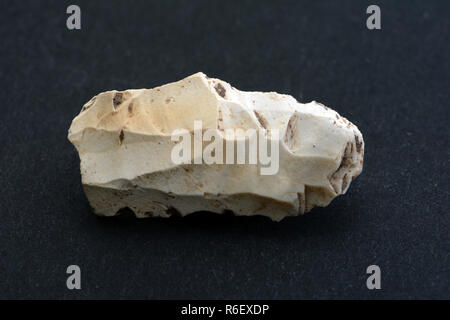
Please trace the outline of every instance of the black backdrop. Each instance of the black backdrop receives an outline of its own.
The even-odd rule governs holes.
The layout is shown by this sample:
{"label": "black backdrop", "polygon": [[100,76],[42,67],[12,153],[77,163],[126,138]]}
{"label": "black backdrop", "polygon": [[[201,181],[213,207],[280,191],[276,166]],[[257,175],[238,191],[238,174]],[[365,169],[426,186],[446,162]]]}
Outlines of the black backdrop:
{"label": "black backdrop", "polygon": [[[375,1],[381,8],[382,30],[372,32],[366,28],[368,1],[162,1],[2,1],[0,39],[1,76],[0,177],[0,298],[329,298],[450,298],[449,167],[449,59],[450,1]],[[103,219],[92,214],[81,188],[78,155],[66,137],[72,119],[92,96],[105,90],[150,87],[178,80],[198,71],[223,79],[242,90],[275,91],[292,95],[302,102],[317,100],[333,108],[356,124],[363,133],[366,144],[364,171],[352,184],[348,194],[335,199],[328,208],[317,208],[307,215],[274,223],[263,217],[239,217],[198,213],[186,218],[136,220],[130,217]],[[80,265],[82,272],[82,290],[70,292],[66,287],[66,267],[72,264]],[[73,3],[82,7],[81,31],[69,31],[66,27],[66,7]],[[372,264],[380,265],[382,275],[382,290],[370,291],[366,288],[366,267]]]}

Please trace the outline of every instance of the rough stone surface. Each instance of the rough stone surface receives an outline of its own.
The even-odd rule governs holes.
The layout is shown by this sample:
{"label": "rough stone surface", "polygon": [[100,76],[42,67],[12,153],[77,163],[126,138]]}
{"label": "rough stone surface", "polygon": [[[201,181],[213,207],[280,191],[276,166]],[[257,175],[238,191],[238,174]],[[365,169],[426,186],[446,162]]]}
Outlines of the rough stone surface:
{"label": "rough stone surface", "polygon": [[[327,206],[334,197],[346,192],[351,182],[362,170],[364,147],[363,137],[357,127],[336,112],[317,102],[302,104],[290,96],[275,93],[251,92],[240,91],[221,80],[209,78],[202,73],[197,73],[182,80],[152,89],[147,89],[103,92],[94,97],[84,105],[79,115],[73,120],[68,137],[79,152],[83,187],[91,206],[97,215],[114,216],[120,209],[128,207],[139,217],[168,217],[175,214],[184,215],[198,211],[209,211],[219,213],[229,210],[238,215],[263,215],[277,221],[287,216],[295,216],[309,211],[315,206]],[[174,146],[171,135],[174,129],[185,128],[193,132],[194,120],[202,120],[204,129],[215,129],[220,133],[229,128],[251,128],[265,130],[269,136],[271,130],[279,129],[279,172],[274,175],[260,175],[259,165],[197,164],[175,165],[171,159],[171,153]]]}

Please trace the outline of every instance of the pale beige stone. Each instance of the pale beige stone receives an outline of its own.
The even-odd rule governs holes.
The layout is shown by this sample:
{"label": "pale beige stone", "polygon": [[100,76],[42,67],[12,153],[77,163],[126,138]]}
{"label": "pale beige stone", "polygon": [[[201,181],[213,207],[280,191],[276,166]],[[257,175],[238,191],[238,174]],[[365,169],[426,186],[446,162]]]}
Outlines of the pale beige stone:
{"label": "pale beige stone", "polygon": [[[174,214],[186,215],[198,211],[209,211],[219,213],[229,210],[238,215],[263,215],[277,221],[287,216],[295,216],[309,211],[315,206],[327,206],[334,197],[346,192],[351,182],[362,170],[364,147],[363,137],[357,127],[336,112],[316,102],[301,104],[291,96],[274,93],[250,92],[239,91],[223,81],[209,78],[202,73],[197,73],[182,80],[152,89],[110,91],[99,94],[84,105],[79,115],[73,120],[68,137],[79,153],[83,187],[92,208],[97,215],[113,216],[121,209],[127,207],[134,211],[137,217],[168,217]],[[204,164],[175,165],[170,158],[174,142],[170,139],[174,129],[185,128],[192,132],[194,120],[203,120],[203,129],[214,129],[220,133],[229,128],[252,128],[264,130],[270,135],[270,130],[278,129],[280,133],[279,143],[280,161],[278,174],[273,175],[261,175],[259,169],[260,165]]]}

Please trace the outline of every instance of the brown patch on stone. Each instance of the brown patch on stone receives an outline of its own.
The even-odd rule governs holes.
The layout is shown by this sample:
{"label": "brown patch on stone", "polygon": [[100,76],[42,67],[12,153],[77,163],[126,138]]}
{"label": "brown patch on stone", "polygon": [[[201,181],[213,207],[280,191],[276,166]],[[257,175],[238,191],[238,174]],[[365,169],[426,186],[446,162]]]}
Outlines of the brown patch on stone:
{"label": "brown patch on stone", "polygon": [[215,88],[216,92],[223,98],[225,98],[226,94],[226,90],[223,86],[222,84],[218,83],[217,83],[214,88]]}
{"label": "brown patch on stone", "polygon": [[130,116],[132,115],[133,111],[133,103],[130,103],[128,106],[128,112]]}
{"label": "brown patch on stone", "polygon": [[113,107],[115,111],[117,108],[123,101],[124,96],[122,92],[118,92],[114,95],[113,100]]}
{"label": "brown patch on stone", "polygon": [[121,130],[119,136],[119,144],[121,145],[124,139],[124,132],[125,131]]}
{"label": "brown patch on stone", "polygon": [[223,125],[223,116],[221,108],[219,106],[218,111],[217,128],[218,130],[222,131],[224,130]]}
{"label": "brown patch on stone", "polygon": [[357,153],[360,153],[362,146],[362,142],[356,134],[355,135],[355,141],[356,149]]}
{"label": "brown patch on stone", "polygon": [[177,197],[171,192],[168,192],[167,196],[169,197],[167,198],[174,199]]}
{"label": "brown patch on stone", "polygon": [[264,115],[256,111],[254,111],[254,113],[258,121],[264,129],[267,129],[268,125],[267,119],[264,116]]}
{"label": "brown patch on stone", "polygon": [[290,118],[287,125],[286,133],[284,138],[284,142],[290,147],[292,147],[292,143],[291,143],[294,138],[295,134],[295,126],[296,128],[295,122],[297,118],[297,115],[294,113]]}

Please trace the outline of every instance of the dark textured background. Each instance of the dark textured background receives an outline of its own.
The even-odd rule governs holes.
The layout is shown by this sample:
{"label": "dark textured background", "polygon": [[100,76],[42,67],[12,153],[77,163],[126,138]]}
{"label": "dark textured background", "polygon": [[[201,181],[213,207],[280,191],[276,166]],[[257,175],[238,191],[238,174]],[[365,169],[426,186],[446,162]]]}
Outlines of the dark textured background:
{"label": "dark textured background", "polygon": [[[368,1],[190,1],[1,1],[0,58],[1,63],[0,164],[0,298],[395,298],[450,298],[449,135],[449,59],[450,1],[375,1],[382,10],[382,31],[369,31],[366,27]],[[333,108],[356,124],[364,135],[366,150],[363,174],[353,182],[347,194],[334,200],[329,207],[316,209],[305,216],[274,223],[267,218],[223,216],[201,213],[185,218],[136,220],[129,217],[102,219],[93,215],[81,188],[78,155],[66,137],[72,119],[92,96],[104,90],[152,87],[177,80],[198,71],[226,80],[239,89],[273,91],[290,94],[303,102],[317,100]],[[82,31],[66,30],[66,7],[72,3],[80,4],[82,12]],[[366,287],[366,267],[377,263],[382,269],[382,291],[369,291]],[[66,290],[66,266],[76,264],[82,268],[82,291]]]}

